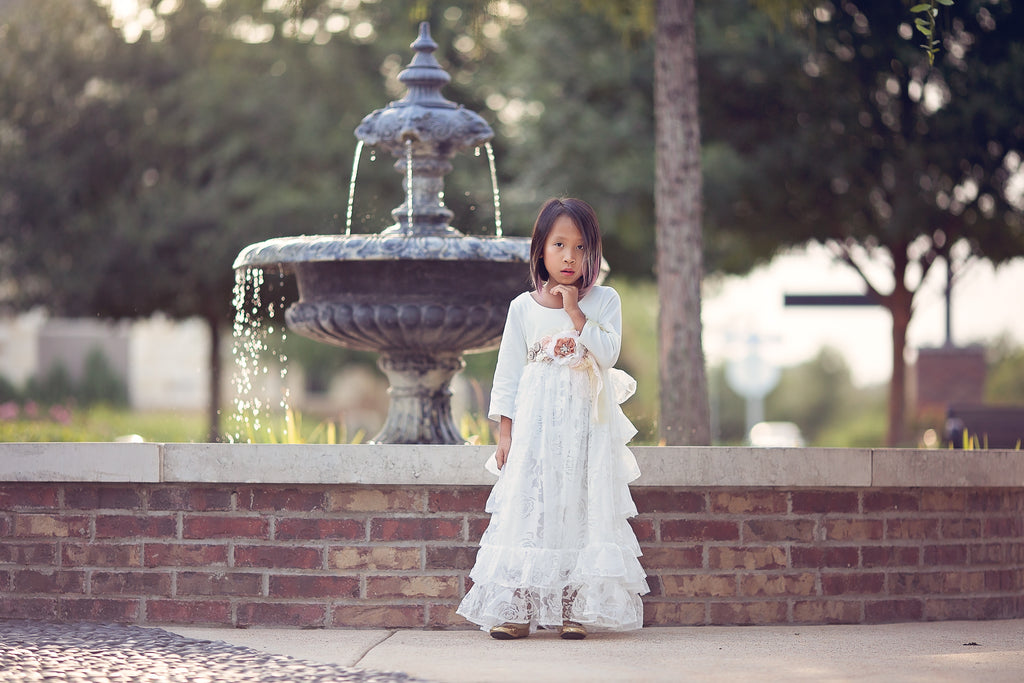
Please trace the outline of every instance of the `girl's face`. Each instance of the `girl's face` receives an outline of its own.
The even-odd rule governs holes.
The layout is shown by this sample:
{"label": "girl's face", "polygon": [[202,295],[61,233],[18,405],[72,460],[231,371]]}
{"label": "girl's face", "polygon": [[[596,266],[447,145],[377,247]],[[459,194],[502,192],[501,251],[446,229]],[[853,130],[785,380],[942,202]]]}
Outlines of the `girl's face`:
{"label": "girl's face", "polygon": [[581,232],[569,216],[561,215],[555,221],[544,245],[543,260],[549,275],[549,283],[565,285],[576,285],[582,276],[586,252],[586,246]]}

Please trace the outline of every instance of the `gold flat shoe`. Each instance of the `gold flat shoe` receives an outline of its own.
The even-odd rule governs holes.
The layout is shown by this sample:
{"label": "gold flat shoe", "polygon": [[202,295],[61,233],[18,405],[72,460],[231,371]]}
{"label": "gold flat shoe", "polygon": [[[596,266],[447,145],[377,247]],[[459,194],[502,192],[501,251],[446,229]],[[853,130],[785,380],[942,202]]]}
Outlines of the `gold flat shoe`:
{"label": "gold flat shoe", "polygon": [[509,640],[525,638],[529,635],[529,624],[519,624],[508,622],[492,628],[488,631],[493,638],[501,640]]}
{"label": "gold flat shoe", "polygon": [[581,640],[587,637],[587,631],[584,626],[575,622],[565,621],[559,630],[560,637],[563,639],[574,640]]}

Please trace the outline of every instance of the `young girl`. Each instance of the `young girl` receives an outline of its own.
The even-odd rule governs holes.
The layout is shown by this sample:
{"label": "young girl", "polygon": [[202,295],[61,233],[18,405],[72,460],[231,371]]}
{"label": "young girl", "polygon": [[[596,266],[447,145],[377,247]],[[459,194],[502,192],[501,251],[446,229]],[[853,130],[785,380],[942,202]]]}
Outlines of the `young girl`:
{"label": "young girl", "polygon": [[589,629],[626,630],[641,628],[643,612],[639,596],[650,590],[638,559],[640,547],[626,519],[638,513],[626,485],[640,475],[635,459],[626,444],[636,432],[618,405],[635,391],[635,383],[626,373],[612,368],[621,350],[621,306],[616,291],[596,284],[602,258],[599,224],[591,207],[579,199],[553,199],[544,204],[534,226],[530,259],[535,290],[523,293],[511,302],[500,347],[490,402],[490,418],[500,422],[497,450],[487,468],[500,475],[485,506],[491,517],[470,576],[474,583],[457,612],[499,639],[524,638],[539,627],[558,628],[563,639],[582,639]]}

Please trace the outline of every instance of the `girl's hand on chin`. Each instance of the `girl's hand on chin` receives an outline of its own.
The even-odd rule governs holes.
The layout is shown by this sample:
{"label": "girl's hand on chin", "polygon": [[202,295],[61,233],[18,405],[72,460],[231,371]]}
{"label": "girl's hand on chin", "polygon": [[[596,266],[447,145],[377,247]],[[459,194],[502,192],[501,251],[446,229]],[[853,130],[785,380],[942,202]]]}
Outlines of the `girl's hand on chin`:
{"label": "girl's hand on chin", "polygon": [[578,303],[579,290],[575,286],[559,284],[549,290],[553,294],[561,297],[564,308],[571,309],[575,307]]}

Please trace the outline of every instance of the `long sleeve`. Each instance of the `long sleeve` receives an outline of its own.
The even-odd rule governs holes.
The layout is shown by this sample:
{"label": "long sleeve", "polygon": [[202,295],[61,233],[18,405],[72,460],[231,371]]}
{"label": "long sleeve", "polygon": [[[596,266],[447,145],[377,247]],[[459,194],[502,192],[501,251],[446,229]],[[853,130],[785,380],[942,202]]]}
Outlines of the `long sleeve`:
{"label": "long sleeve", "polygon": [[515,299],[510,306],[500,345],[490,399],[488,418],[499,422],[501,416],[513,417],[514,413],[516,395],[520,378],[527,360],[527,346],[521,313],[520,299]]}
{"label": "long sleeve", "polygon": [[620,297],[613,288],[601,288],[601,300],[596,303],[596,310],[586,306],[584,312],[588,319],[580,334],[580,341],[591,353],[600,368],[607,369],[613,367],[618,358],[621,347],[621,306]]}

